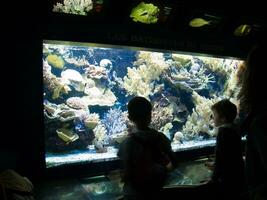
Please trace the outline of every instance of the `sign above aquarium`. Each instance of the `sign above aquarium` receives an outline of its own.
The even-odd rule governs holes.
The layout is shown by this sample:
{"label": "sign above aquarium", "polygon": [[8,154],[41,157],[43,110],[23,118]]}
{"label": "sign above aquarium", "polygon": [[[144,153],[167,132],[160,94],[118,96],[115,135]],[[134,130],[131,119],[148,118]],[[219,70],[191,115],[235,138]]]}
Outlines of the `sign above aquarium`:
{"label": "sign above aquarium", "polygon": [[87,163],[108,161],[117,159],[118,146],[124,139],[133,126],[127,116],[127,103],[133,96],[143,96],[152,102],[153,106],[151,127],[162,132],[171,140],[173,151],[178,151],[190,149],[197,149],[215,144],[216,130],[210,118],[211,113],[210,108],[212,104],[223,98],[230,98],[232,102],[238,104],[236,96],[239,89],[240,75],[244,68],[242,60],[229,58],[221,58],[205,55],[156,49],[147,49],[135,47],[61,41],[52,41],[48,40],[43,42],[43,99],[44,113],[46,160],[46,167],[52,167],[77,163]]}

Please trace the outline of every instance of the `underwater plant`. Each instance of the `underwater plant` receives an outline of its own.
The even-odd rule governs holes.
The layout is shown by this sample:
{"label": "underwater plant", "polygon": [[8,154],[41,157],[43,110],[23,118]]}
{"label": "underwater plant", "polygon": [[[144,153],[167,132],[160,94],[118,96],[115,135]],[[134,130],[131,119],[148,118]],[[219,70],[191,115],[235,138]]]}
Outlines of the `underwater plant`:
{"label": "underwater plant", "polygon": [[136,6],[136,7],[132,9],[130,16],[132,19],[133,17],[133,21],[138,22],[149,24],[157,23],[158,19],[159,11],[160,11],[158,7],[153,5],[152,3],[147,3],[141,2],[141,3]]}

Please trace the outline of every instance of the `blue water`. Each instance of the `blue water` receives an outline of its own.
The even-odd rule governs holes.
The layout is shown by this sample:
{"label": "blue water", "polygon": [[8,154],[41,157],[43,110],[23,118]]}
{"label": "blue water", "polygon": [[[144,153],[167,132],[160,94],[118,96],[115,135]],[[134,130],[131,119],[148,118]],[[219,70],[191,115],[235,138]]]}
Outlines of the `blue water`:
{"label": "blue water", "polygon": [[[64,158],[72,155],[79,154],[97,155],[102,154],[103,159],[108,156],[111,150],[113,156],[119,144],[117,140],[112,137],[118,135],[127,133],[126,119],[127,113],[127,102],[137,94],[130,94],[128,90],[122,85],[125,77],[133,79],[129,76],[127,68],[135,68],[138,70],[141,65],[145,65],[145,70],[148,70],[150,64],[153,60],[145,59],[142,63],[136,64],[140,50],[135,50],[125,47],[114,47],[106,48],[96,47],[81,45],[59,45],[52,41],[48,41],[44,44],[49,51],[43,54],[43,60],[48,62],[49,66],[51,67],[49,83],[44,82],[44,102],[58,111],[49,114],[49,110],[44,110],[45,117],[46,153],[47,160],[52,159],[53,163],[46,162],[48,167],[64,164],[68,164],[68,160],[64,163]],[[154,92],[145,97],[154,105],[159,105],[159,110],[174,108],[169,118],[162,122],[162,126],[157,128],[163,128],[168,123],[173,126],[165,134],[169,136],[172,141],[174,134],[178,131],[182,132],[184,136],[187,136],[188,132],[183,132],[183,127],[186,123],[188,118],[196,107],[196,103],[192,97],[193,91],[204,98],[213,98],[213,96],[222,96],[224,92],[225,86],[230,77],[230,75],[217,72],[208,67],[207,63],[200,56],[192,55],[192,61],[183,66],[177,66],[175,61],[172,57],[172,53],[163,53],[161,58],[167,63],[170,63],[168,69],[162,71],[158,77],[148,83],[152,89],[159,88],[158,92]],[[76,114],[76,120],[61,121],[59,117],[63,111],[75,112],[79,109],[67,106],[67,99],[71,97],[77,97],[82,98],[87,95],[84,90],[79,91],[74,84],[69,82],[64,84],[72,90],[65,94],[61,89],[57,98],[52,98],[58,82],[62,83],[61,73],[67,70],[73,70],[79,73],[83,80],[83,84],[87,85],[89,80],[94,83],[96,88],[102,91],[102,95],[109,91],[118,99],[111,105],[86,105],[87,109],[87,115],[94,113],[99,115],[99,120],[97,126],[102,125],[106,131],[103,137],[99,139],[95,129],[91,129],[85,126],[85,119]],[[86,70],[93,66],[99,69],[100,63],[106,58],[109,64],[103,66],[107,77],[97,78],[91,78],[86,75]],[[207,140],[199,135],[181,138],[181,145],[195,141],[194,146],[198,141]],[[79,138],[73,141],[66,141],[58,136],[57,132],[63,130],[64,133],[70,132],[71,136],[78,135]],[[64,60],[64,66],[56,67],[52,62],[48,60],[48,55],[52,55],[60,59]],[[68,59],[76,59],[77,62],[81,57],[85,59],[89,65],[85,64],[79,66],[74,63],[68,62]],[[205,84],[201,83],[200,76],[208,76],[212,77],[210,82]],[[175,77],[186,74],[186,79],[175,79]],[[57,163],[56,156],[60,156],[61,160]],[[59,81],[54,83],[53,75]],[[82,160],[78,159],[72,162],[82,162]],[[160,119],[167,117],[163,113]],[[106,127],[108,123],[112,128]],[[92,159],[93,162],[97,161],[97,159]],[[145,81],[143,76],[141,82]],[[96,145],[96,138],[98,138],[98,142]],[[150,51],[151,56],[154,51]],[[214,139],[211,135],[209,139]],[[108,132],[112,130],[112,134]]]}

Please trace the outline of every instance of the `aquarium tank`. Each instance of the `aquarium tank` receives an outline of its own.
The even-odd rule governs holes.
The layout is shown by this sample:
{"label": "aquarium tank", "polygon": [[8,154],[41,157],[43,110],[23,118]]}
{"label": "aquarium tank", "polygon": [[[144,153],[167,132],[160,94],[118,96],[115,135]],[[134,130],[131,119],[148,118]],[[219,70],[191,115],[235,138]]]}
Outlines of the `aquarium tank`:
{"label": "aquarium tank", "polygon": [[237,95],[239,90],[240,76],[244,68],[243,61],[239,59],[164,50],[125,46],[119,46],[111,45],[47,40],[43,42],[43,104],[45,143],[45,155],[47,168],[71,164],[92,163],[109,161],[118,159],[117,155],[118,147],[133,127],[127,116],[127,102],[135,96],[142,96],[150,100],[153,106],[151,127],[162,132],[170,139],[172,147],[175,152],[202,148],[215,145],[216,130],[211,119],[211,105],[224,98],[228,98],[238,106]]}

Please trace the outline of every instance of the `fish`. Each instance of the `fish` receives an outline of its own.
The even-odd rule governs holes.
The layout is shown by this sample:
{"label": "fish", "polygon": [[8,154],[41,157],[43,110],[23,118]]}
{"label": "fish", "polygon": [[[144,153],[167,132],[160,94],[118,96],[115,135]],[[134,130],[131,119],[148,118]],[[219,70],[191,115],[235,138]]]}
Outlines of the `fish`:
{"label": "fish", "polygon": [[189,22],[189,26],[194,27],[201,27],[205,25],[209,25],[211,21],[206,21],[205,19],[199,18],[195,18],[193,19]]}
{"label": "fish", "polygon": [[244,36],[248,35],[251,31],[251,26],[246,24],[244,24],[239,26],[235,29],[234,34],[236,36]]}

